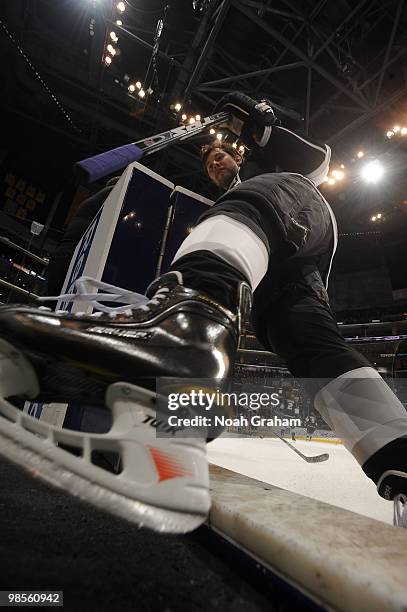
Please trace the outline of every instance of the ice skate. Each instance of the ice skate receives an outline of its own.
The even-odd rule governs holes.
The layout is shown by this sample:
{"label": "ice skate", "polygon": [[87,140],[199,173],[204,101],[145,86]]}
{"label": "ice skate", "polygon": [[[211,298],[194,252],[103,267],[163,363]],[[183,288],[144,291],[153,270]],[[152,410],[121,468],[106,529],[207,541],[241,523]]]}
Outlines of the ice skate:
{"label": "ice skate", "polygon": [[[205,454],[205,430],[190,438],[157,437],[156,428],[160,426],[154,389],[156,377],[209,378],[218,379],[228,376],[232,366],[238,338],[238,317],[209,298],[183,286],[180,273],[172,272],[155,281],[148,290],[148,298],[87,279],[79,281],[80,293],[68,297],[73,300],[92,300],[98,311],[91,315],[56,313],[44,307],[8,306],[0,309],[1,392],[0,407],[0,454],[45,480],[106,510],[157,531],[179,533],[191,531],[204,521],[210,506],[208,470]],[[14,397],[34,398],[38,396],[51,401],[104,403],[112,412],[113,426],[107,434],[82,433],[59,428],[37,421],[13,406]],[[94,464],[91,457],[94,451],[117,452],[121,460],[121,473],[111,473]],[[83,294],[84,288],[90,282],[105,293]],[[108,307],[96,300],[131,303],[125,306]]]}
{"label": "ice skate", "polygon": [[394,506],[393,522],[394,526],[402,527],[407,529],[407,473],[394,470],[389,470],[382,475],[378,483],[377,488],[379,495],[388,500],[393,500]]}

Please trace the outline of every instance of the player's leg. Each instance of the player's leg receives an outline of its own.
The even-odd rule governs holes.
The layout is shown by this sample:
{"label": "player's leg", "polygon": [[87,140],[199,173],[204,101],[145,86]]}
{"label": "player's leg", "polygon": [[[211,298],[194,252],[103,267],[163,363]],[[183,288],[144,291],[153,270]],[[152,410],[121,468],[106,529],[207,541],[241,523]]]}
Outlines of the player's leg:
{"label": "player's leg", "polygon": [[295,377],[302,378],[313,398],[314,406],[357,460],[366,474],[376,483],[380,495],[391,500],[407,494],[407,413],[403,405],[367,360],[344,341],[328,305],[319,299],[314,280],[313,286],[297,283],[295,291],[289,292],[281,302],[275,304],[263,318],[262,323],[267,329],[269,346],[285,359],[290,370]]}

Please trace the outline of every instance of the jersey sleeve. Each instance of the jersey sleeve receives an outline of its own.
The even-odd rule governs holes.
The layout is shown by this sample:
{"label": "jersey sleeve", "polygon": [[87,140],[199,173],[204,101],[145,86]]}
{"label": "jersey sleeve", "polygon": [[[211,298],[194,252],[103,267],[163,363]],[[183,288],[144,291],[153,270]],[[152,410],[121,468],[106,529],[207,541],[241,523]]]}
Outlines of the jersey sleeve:
{"label": "jersey sleeve", "polygon": [[296,134],[289,130],[280,126],[273,126],[273,128],[266,128],[260,141],[257,149],[254,153],[254,157],[258,160],[259,164],[265,172],[290,172],[302,174],[312,181],[316,186],[320,185],[328,173],[331,154],[331,148],[327,145],[316,144],[305,138]]}

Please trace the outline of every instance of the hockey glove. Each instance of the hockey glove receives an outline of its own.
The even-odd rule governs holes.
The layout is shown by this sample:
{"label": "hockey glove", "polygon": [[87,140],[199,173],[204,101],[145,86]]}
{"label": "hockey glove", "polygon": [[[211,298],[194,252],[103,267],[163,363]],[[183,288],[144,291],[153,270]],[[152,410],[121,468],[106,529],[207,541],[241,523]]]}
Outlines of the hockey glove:
{"label": "hockey glove", "polygon": [[[257,101],[239,92],[232,92],[222,97],[214,108],[214,113],[225,111],[229,112],[233,117],[226,127],[240,138],[244,144],[250,148],[256,144],[260,144],[266,128],[271,128],[271,126],[281,123],[276,117],[269,101],[265,100]],[[270,129],[266,130],[270,134]]]}

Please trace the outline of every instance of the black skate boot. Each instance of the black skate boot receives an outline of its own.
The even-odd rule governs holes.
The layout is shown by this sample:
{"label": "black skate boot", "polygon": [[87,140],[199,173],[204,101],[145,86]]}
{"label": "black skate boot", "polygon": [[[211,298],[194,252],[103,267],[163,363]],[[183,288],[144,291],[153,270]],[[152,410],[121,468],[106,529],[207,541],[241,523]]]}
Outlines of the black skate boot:
{"label": "black skate boot", "polygon": [[[190,531],[203,522],[210,507],[208,470],[205,454],[205,432],[199,431],[194,438],[157,437],[156,428],[160,421],[155,391],[156,377],[224,379],[231,373],[238,340],[238,307],[233,314],[210,298],[182,285],[181,273],[171,272],[154,282],[147,291],[148,298],[86,278],[78,280],[79,293],[63,297],[72,301],[89,301],[100,310],[92,314],[55,312],[43,307],[7,306],[0,309],[0,454],[40,476],[44,479],[103,508],[154,530],[178,533]],[[62,429],[33,419],[13,406],[13,397],[38,397],[49,402],[105,403],[112,412],[113,426],[107,434],[93,434]],[[114,475],[91,462],[93,451],[110,451],[120,454],[122,471]],[[99,301],[132,302],[127,306],[107,307]],[[106,293],[84,294],[84,288],[92,285]]]}

